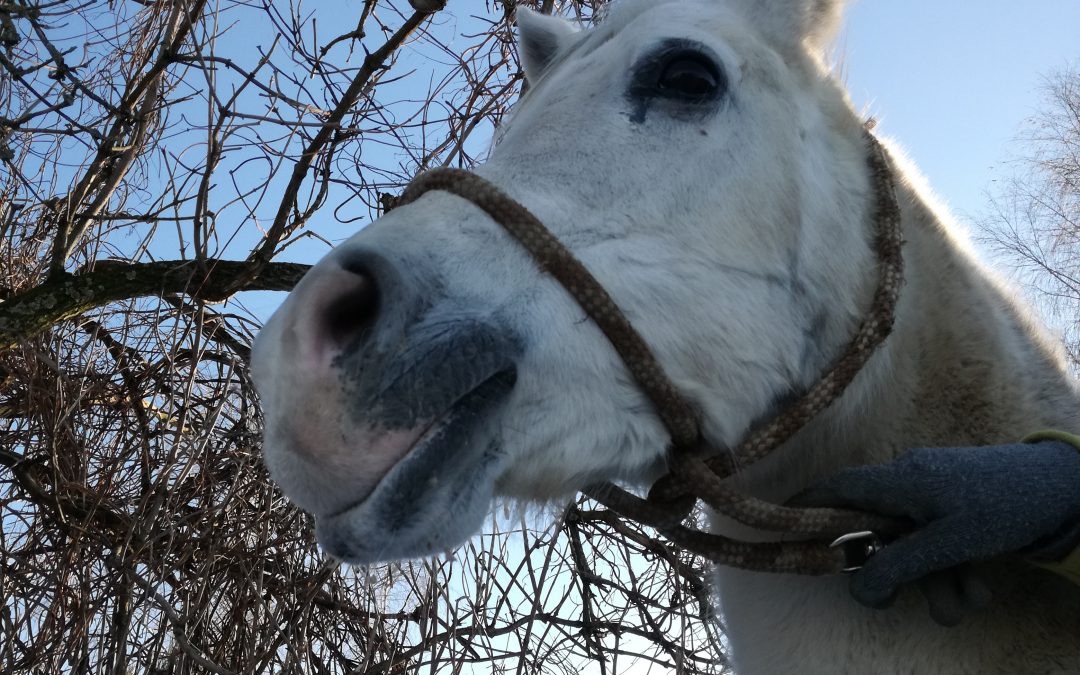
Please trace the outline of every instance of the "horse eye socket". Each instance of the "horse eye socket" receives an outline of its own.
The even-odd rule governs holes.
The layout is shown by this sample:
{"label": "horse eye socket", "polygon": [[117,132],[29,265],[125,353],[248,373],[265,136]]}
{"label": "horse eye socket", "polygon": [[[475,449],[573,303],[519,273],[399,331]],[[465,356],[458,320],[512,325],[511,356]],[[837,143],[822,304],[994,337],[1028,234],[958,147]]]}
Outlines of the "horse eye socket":
{"label": "horse eye socket", "polygon": [[659,88],[666,91],[696,98],[705,97],[717,91],[720,78],[716,66],[702,57],[696,56],[681,56],[674,58],[665,65],[659,77]]}

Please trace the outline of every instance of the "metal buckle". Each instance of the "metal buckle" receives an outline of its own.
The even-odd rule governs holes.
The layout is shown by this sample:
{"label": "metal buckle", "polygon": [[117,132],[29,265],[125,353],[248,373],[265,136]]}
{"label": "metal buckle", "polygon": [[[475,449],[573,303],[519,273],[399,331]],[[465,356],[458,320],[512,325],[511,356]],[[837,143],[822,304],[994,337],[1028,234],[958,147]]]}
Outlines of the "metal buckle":
{"label": "metal buckle", "polygon": [[841,548],[844,555],[844,566],[841,570],[846,573],[852,573],[861,569],[872,556],[882,549],[884,545],[878,535],[871,531],[861,531],[841,535],[830,544],[830,548]]}

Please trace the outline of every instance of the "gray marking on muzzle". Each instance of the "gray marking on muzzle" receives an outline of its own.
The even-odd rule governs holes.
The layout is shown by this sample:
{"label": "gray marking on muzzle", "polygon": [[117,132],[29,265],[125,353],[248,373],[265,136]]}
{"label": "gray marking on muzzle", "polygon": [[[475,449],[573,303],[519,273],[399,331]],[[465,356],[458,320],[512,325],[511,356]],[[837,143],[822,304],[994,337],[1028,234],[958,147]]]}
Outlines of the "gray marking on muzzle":
{"label": "gray marking on muzzle", "polygon": [[513,387],[517,376],[512,372],[502,372],[488,380],[458,404],[445,422],[405,461],[388,478],[388,487],[381,492],[377,510],[379,519],[393,532],[411,525],[429,493],[442,485],[464,487],[463,481],[476,470],[474,466],[485,457],[497,454],[498,449],[491,443],[483,453],[470,452],[471,457],[462,457],[461,449],[468,447],[469,438],[493,406],[502,400]]}
{"label": "gray marking on muzzle", "polygon": [[462,399],[380,483],[372,494],[338,514],[317,519],[316,530],[319,543],[330,555],[362,564],[408,557],[431,555],[459,543],[457,535],[450,533],[454,528],[439,527],[438,523],[457,522],[463,517],[478,518],[474,507],[479,503],[486,508],[492,497],[492,474],[496,471],[501,450],[496,439],[474,435],[498,404],[504,400],[515,384],[516,374],[512,369],[494,375]]}
{"label": "gray marking on muzzle", "polygon": [[374,349],[358,349],[342,355],[333,365],[340,368],[347,413],[371,428],[388,429],[413,429],[444,414],[462,398],[497,373],[512,370],[522,351],[519,340],[508,331],[474,319],[453,318],[444,316],[434,320],[424,319],[413,325],[397,343]]}

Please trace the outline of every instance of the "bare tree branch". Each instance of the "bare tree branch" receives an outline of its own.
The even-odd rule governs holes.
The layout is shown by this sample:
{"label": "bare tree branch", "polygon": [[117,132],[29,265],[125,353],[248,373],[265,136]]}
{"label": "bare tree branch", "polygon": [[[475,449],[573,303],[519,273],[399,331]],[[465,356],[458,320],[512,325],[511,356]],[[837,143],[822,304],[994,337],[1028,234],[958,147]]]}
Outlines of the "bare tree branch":
{"label": "bare tree branch", "polygon": [[259,290],[290,291],[310,266],[292,263],[270,263],[256,277],[251,274],[251,262],[213,260],[206,263],[205,269],[191,261],[163,261],[143,263],[106,264],[86,273],[52,278],[28,291],[8,298],[0,304],[0,349],[9,348],[63,320],[70,319],[109,303],[147,296],[188,295],[207,302],[220,302],[238,291]]}
{"label": "bare tree branch", "polygon": [[[0,0],[0,467],[0,673],[387,673],[525,672],[563,675],[594,667],[611,673],[643,668],[689,674],[726,671],[721,637],[704,589],[704,565],[651,533],[576,503],[551,527],[495,514],[484,532],[451,558],[355,569],[324,561],[314,541],[312,522],[278,493],[261,461],[262,417],[247,365],[252,339],[283,295],[247,292],[290,290],[308,267],[325,251],[383,212],[414,174],[430,166],[470,166],[484,157],[493,133],[524,85],[513,43],[514,0],[462,3],[437,0],[374,0],[310,9],[298,0],[84,2]],[[589,21],[607,0],[528,0],[538,10]]]}
{"label": "bare tree branch", "polygon": [[981,218],[979,223],[985,241],[1013,266],[1038,301],[1054,316],[1065,335],[1067,348],[1075,366],[1080,369],[1080,261],[1080,70],[1074,67],[1065,69],[1048,78],[1044,87],[1042,107],[1027,123],[1019,140],[1022,154],[1014,164],[1015,174],[1000,183],[998,192],[992,196],[991,212]]}

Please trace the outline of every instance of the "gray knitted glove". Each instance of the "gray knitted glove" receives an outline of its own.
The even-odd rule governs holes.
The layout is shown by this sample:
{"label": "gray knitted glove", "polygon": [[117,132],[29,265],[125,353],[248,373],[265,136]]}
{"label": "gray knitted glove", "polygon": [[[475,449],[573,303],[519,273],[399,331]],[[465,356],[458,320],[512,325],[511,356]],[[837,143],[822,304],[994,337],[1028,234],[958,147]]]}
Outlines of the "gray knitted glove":
{"label": "gray knitted glove", "polygon": [[944,625],[958,624],[965,610],[985,606],[990,594],[966,569],[966,563],[990,559],[1005,554],[1017,554],[1042,562],[1059,561],[1080,544],[1080,450],[1059,440],[1035,443],[965,448],[927,448],[911,450],[890,463],[844,469],[791,500],[793,505],[847,507],[910,520],[913,531],[889,543],[851,577],[851,594],[860,602],[873,608],[889,607],[901,586],[917,581],[930,602],[931,616]]}

